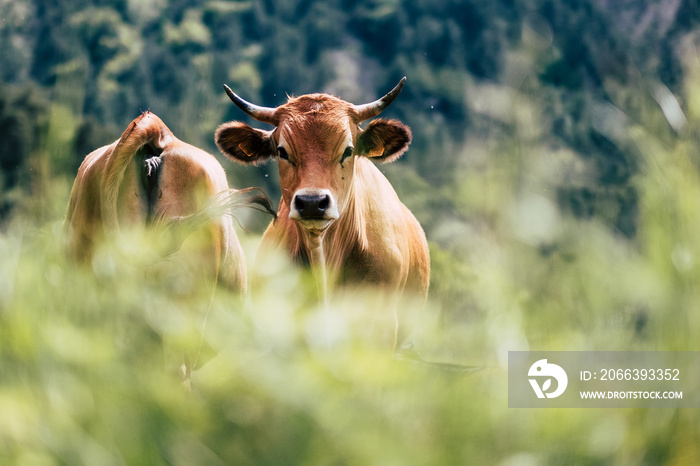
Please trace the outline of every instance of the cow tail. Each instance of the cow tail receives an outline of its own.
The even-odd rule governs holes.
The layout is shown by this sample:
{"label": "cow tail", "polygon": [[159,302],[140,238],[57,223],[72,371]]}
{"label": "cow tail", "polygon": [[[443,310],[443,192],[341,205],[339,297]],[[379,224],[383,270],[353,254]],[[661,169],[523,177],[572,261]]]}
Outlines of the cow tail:
{"label": "cow tail", "polygon": [[277,221],[277,212],[274,208],[270,199],[265,193],[265,192],[258,188],[254,187],[250,188],[246,188],[239,191],[242,193],[247,193],[256,192],[256,194],[247,199],[247,204],[255,209],[268,214],[273,217],[273,221]]}
{"label": "cow tail", "polygon": [[149,143],[162,150],[172,135],[160,119],[149,111],[146,111],[129,125],[120,138],[109,157],[104,170],[101,197],[101,207],[103,223],[107,231],[119,231],[117,208],[120,187],[124,178],[126,170],[133,158],[140,148]]}

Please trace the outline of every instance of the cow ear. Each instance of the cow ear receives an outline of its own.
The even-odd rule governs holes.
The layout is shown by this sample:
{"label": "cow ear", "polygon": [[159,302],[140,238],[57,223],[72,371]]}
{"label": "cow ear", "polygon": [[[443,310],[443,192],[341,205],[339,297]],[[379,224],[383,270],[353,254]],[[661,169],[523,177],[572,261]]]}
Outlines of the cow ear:
{"label": "cow ear", "polygon": [[360,135],[358,139],[356,154],[366,156],[383,163],[391,162],[399,158],[407,149],[411,141],[412,136],[410,128],[397,120],[375,119],[368,126]]}
{"label": "cow ear", "polygon": [[215,142],[221,152],[235,161],[245,164],[253,164],[258,165],[267,161],[276,154],[271,135],[273,131],[267,131],[256,129],[244,123],[235,121],[224,123],[218,127],[215,134]]}

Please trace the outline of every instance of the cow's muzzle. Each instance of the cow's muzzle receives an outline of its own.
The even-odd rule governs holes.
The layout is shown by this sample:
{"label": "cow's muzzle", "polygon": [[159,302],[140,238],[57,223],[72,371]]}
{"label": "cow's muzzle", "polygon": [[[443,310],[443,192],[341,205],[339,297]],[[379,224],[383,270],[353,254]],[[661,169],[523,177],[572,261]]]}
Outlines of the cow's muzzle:
{"label": "cow's muzzle", "polygon": [[328,225],[332,221],[338,218],[338,212],[337,205],[332,194],[329,190],[303,189],[296,192],[292,200],[289,217],[299,222],[303,225],[313,228],[322,228]]}
{"label": "cow's muzzle", "polygon": [[294,199],[294,205],[299,214],[301,219],[323,219],[330,206],[330,196],[326,194],[322,195],[297,195]]}

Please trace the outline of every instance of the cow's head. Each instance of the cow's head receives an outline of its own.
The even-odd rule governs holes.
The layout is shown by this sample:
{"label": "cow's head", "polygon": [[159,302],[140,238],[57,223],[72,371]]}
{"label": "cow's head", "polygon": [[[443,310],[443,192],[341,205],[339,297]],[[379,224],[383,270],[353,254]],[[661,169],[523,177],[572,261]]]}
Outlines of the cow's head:
{"label": "cow's head", "polygon": [[233,102],[247,114],[257,120],[274,125],[275,129],[267,131],[253,128],[241,122],[226,122],[217,129],[216,142],[221,152],[241,163],[261,164],[276,156],[279,160],[280,183],[284,202],[289,207],[289,217],[308,231],[320,233],[341,216],[352,193],[356,157],[368,157],[380,162],[389,162],[397,159],[404,153],[411,141],[411,130],[398,120],[375,119],[363,129],[359,126],[361,122],[379,115],[399,94],[405,82],[404,77],[393,90],[377,101],[362,105],[355,105],[326,94],[312,94],[290,99],[287,103],[276,108],[261,107],[245,101],[225,86],[226,91]]}

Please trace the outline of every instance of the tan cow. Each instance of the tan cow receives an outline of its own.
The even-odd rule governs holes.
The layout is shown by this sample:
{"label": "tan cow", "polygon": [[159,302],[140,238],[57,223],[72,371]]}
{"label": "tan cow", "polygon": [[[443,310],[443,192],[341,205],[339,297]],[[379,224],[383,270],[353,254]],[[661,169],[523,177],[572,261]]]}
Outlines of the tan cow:
{"label": "tan cow", "polygon": [[[98,242],[113,239],[126,229],[160,226],[163,232],[171,231],[176,234],[155,236],[160,244],[153,245],[156,252],[152,257],[156,263],[166,255],[182,247],[185,242],[190,246],[187,252],[180,251],[174,256],[185,256],[182,260],[170,256],[159,272],[184,273],[193,280],[208,282],[211,288],[203,294],[212,293],[216,285],[223,285],[242,295],[246,288],[246,268],[244,254],[234,229],[231,216],[225,214],[227,201],[239,192],[229,189],[224,170],[213,156],[176,138],[158,116],[147,111],[131,122],[120,139],[87,155],[80,167],[72,189],[65,222],[68,246],[73,256],[83,261],[91,260]],[[185,357],[184,377],[187,381],[196,362],[196,356],[188,353]],[[264,197],[256,197],[253,201],[265,205]],[[206,309],[192,311],[200,314],[199,321]]]}
{"label": "tan cow", "polygon": [[[241,122],[229,122],[221,125],[216,132],[216,142],[221,152],[239,162],[257,164],[278,157],[282,197],[280,203],[278,220],[268,226],[261,243],[261,251],[282,246],[297,261],[309,264],[316,275],[322,297],[337,283],[345,284],[358,283],[372,285],[399,295],[406,291],[424,298],[428,291],[430,266],[427,242],[420,224],[399,198],[386,178],[372,162],[392,162],[404,153],[411,141],[410,129],[397,120],[375,119],[362,129],[360,123],[381,113],[398,95],[406,81],[404,77],[397,86],[380,100],[362,105],[354,105],[328,94],[312,94],[289,99],[287,103],[277,108],[260,107],[245,101],[225,86],[226,91],[233,102],[253,119],[276,126],[274,130],[255,129]],[[398,323],[393,332],[393,345],[397,342]],[[395,308],[391,317],[396,323]]]}

